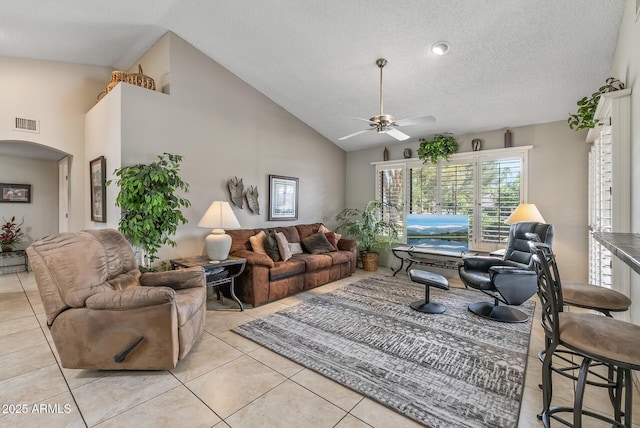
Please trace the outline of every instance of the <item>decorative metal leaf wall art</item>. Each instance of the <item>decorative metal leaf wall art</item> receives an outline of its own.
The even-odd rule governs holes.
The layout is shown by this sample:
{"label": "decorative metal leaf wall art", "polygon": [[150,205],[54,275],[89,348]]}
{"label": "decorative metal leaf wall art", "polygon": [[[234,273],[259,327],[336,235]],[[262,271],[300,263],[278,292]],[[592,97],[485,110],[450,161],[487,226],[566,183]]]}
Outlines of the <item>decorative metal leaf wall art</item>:
{"label": "decorative metal leaf wall art", "polygon": [[228,181],[228,187],[232,203],[242,209],[243,207],[243,199],[244,187],[242,178],[238,180],[239,178],[235,177]]}
{"label": "decorative metal leaf wall art", "polygon": [[247,204],[249,209],[255,214],[260,214],[260,209],[258,200],[258,196],[259,196],[257,187],[249,186],[249,187],[246,193]]}

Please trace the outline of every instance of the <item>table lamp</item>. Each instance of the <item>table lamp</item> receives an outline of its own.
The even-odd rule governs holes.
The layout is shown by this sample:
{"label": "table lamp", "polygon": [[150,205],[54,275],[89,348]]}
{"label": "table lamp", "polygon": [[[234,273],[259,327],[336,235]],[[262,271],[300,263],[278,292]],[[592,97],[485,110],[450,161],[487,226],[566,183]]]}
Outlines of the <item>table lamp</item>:
{"label": "table lamp", "polygon": [[232,242],[232,238],[225,233],[224,229],[240,228],[241,227],[229,203],[225,201],[213,201],[198,224],[199,227],[213,228],[212,232],[206,237],[205,245],[209,259],[212,261],[219,261],[227,259]]}
{"label": "table lamp", "polygon": [[535,205],[536,204],[521,203],[505,221],[506,224],[512,224],[522,222],[533,222],[546,223],[546,222]]}

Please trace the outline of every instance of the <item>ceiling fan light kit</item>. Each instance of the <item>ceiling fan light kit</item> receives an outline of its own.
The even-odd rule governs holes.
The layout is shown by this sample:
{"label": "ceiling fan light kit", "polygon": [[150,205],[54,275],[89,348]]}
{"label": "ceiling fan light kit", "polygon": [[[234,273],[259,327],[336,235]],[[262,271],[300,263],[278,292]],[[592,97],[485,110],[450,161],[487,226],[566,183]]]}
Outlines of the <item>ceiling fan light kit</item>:
{"label": "ceiling fan light kit", "polygon": [[352,118],[368,122],[370,127],[342,137],[338,139],[341,141],[369,131],[375,131],[380,134],[387,134],[399,141],[406,140],[411,137],[396,128],[403,126],[411,126],[431,123],[435,122],[434,116],[423,116],[407,119],[400,120],[396,121],[392,115],[384,114],[383,109],[383,68],[387,63],[387,59],[381,58],[376,60],[376,64],[380,70],[380,113],[368,119],[358,118]]}
{"label": "ceiling fan light kit", "polygon": [[431,48],[432,53],[433,53],[440,56],[444,55],[449,52],[450,48],[450,46],[448,42],[444,41],[441,41],[434,43]]}

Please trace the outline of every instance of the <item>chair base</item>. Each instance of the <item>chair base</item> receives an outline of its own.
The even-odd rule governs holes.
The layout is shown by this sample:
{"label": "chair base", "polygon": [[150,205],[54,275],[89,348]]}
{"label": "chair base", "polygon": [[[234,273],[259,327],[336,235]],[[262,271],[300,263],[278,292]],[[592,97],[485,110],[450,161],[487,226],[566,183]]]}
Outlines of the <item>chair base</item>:
{"label": "chair base", "polygon": [[481,317],[500,322],[517,323],[525,322],[528,320],[528,316],[523,312],[515,308],[507,306],[500,306],[487,302],[477,302],[468,305],[468,310],[473,313]]}
{"label": "chair base", "polygon": [[445,312],[446,308],[439,304],[432,302],[425,302],[424,300],[421,300],[410,303],[410,307],[413,309],[420,312],[432,314],[440,314]]}

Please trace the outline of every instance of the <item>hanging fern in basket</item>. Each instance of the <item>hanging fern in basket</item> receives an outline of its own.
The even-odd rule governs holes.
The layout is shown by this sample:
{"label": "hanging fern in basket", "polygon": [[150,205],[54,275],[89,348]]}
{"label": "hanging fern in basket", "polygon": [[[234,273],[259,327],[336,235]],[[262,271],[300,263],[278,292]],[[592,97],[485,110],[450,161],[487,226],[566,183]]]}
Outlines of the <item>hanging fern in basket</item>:
{"label": "hanging fern in basket", "polygon": [[457,140],[452,135],[442,134],[438,134],[428,140],[423,138],[419,139],[420,145],[418,149],[418,158],[425,163],[429,161],[434,164],[436,164],[440,158],[447,160],[449,160],[449,156],[457,151],[458,145]]}

